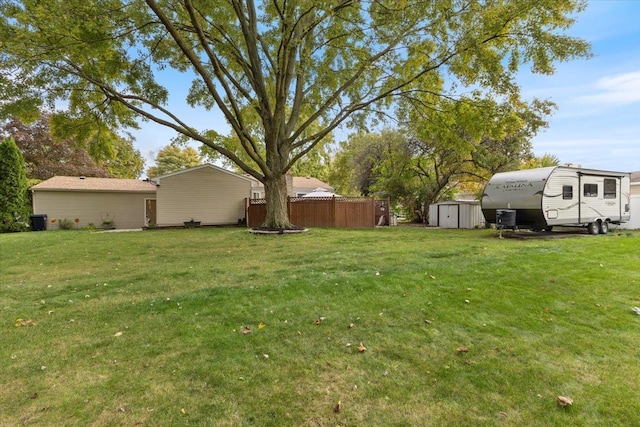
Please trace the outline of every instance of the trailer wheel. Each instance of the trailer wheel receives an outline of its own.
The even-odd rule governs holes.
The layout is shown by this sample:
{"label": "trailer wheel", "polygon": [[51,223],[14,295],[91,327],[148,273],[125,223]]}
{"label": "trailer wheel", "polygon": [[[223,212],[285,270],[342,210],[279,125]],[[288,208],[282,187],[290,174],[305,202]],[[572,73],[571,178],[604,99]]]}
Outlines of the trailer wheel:
{"label": "trailer wheel", "polygon": [[551,232],[553,228],[553,226],[546,226],[544,230],[548,232]]}
{"label": "trailer wheel", "polygon": [[597,221],[593,221],[595,222],[589,223],[587,227],[588,233],[594,235],[599,233],[599,229],[600,229],[599,225]]}
{"label": "trailer wheel", "polygon": [[607,221],[601,221],[599,224],[599,233],[602,234],[607,234],[609,230],[609,226]]}

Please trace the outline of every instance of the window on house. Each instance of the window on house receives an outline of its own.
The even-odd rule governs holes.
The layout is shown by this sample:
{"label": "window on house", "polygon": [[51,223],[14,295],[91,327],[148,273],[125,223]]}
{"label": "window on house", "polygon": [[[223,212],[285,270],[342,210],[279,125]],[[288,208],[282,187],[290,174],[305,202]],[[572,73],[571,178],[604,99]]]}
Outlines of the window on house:
{"label": "window on house", "polygon": [[598,188],[597,184],[584,184],[584,188],[583,195],[586,197],[597,197],[598,193]]}
{"label": "window on house", "polygon": [[255,191],[252,193],[252,197],[254,200],[262,198],[261,197],[261,193],[259,191]]}
{"label": "window on house", "polygon": [[616,187],[616,180],[614,179],[604,179],[604,198],[607,199],[615,199],[617,194]]}
{"label": "window on house", "polygon": [[569,185],[565,185],[562,187],[562,191],[563,199],[566,200],[571,200],[573,197],[573,186]]}

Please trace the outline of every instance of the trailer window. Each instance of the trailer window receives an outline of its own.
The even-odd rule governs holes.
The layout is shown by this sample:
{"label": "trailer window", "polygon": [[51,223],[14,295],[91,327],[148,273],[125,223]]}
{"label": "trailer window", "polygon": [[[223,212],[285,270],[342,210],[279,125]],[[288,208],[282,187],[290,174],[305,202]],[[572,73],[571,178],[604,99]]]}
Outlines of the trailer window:
{"label": "trailer window", "polygon": [[569,185],[565,185],[562,187],[562,191],[563,199],[566,200],[571,200],[573,197],[573,186]]}
{"label": "trailer window", "polygon": [[615,199],[617,194],[616,187],[616,180],[614,179],[604,179],[604,198],[607,199]]}
{"label": "trailer window", "polygon": [[584,184],[584,190],[583,195],[586,197],[597,197],[597,196],[598,191],[597,184]]}

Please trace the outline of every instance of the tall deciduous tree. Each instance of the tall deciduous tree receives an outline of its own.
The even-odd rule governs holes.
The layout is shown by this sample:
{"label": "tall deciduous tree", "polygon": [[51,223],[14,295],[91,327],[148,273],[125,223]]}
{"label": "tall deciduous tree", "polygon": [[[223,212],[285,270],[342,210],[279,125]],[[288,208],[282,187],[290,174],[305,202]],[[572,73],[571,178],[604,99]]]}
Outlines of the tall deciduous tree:
{"label": "tall deciduous tree", "polygon": [[[139,118],[155,121],[213,149],[265,184],[267,203],[266,227],[291,227],[286,210],[286,171],[341,124],[363,125],[371,113],[387,114],[395,98],[422,93],[451,95],[456,87],[471,86],[515,99],[519,91],[513,76],[524,63],[537,73],[552,73],[554,62],[588,55],[588,43],[562,34],[586,3],[582,0],[441,0],[428,2],[408,0],[221,0],[7,0],[0,2],[0,38],[3,42],[0,80],[1,110],[26,113],[41,99],[51,101],[62,98],[69,101],[68,120],[90,116],[96,132],[118,125],[131,126]],[[167,105],[169,89],[155,80],[162,70],[185,72],[193,80],[186,103],[220,110],[233,130],[250,163],[181,111]],[[253,116],[259,119],[257,132],[251,126]]]}
{"label": "tall deciduous tree", "polygon": [[0,136],[13,138],[23,155],[27,170],[28,179],[44,180],[56,175],[104,177],[130,178],[134,179],[139,177],[144,167],[144,161],[138,150],[134,148],[131,141],[120,137],[112,139],[111,155],[99,154],[96,159],[90,155],[84,145],[68,138],[54,140],[51,129],[49,113],[43,113],[38,119],[29,124],[25,124],[16,117],[12,117],[0,127]]}
{"label": "tall deciduous tree", "polygon": [[196,150],[191,147],[182,148],[175,145],[168,145],[160,150],[155,158],[156,166],[150,167],[147,171],[148,178],[154,178],[169,173],[196,166],[202,164],[202,159]]}
{"label": "tall deciduous tree", "polygon": [[29,215],[31,210],[28,201],[28,187],[24,160],[15,142],[12,139],[6,138],[0,141],[0,232],[24,231],[29,227]]}

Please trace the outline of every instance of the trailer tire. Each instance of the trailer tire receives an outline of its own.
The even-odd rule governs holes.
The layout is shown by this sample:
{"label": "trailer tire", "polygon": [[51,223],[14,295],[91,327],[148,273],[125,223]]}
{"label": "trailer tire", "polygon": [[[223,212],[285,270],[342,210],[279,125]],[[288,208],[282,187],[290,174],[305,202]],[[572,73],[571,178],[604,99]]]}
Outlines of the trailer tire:
{"label": "trailer tire", "polygon": [[609,225],[607,221],[601,221],[599,224],[599,233],[602,234],[607,234],[609,230]]}
{"label": "trailer tire", "polygon": [[589,234],[595,235],[599,233],[600,227],[597,220],[587,225],[587,229]]}

